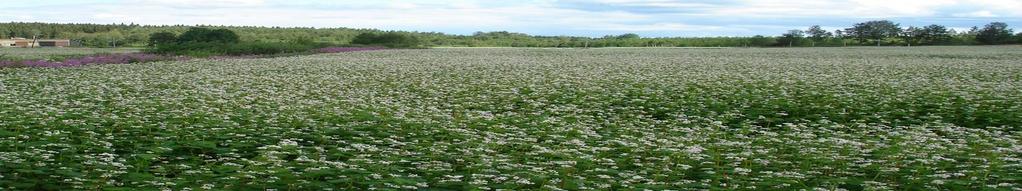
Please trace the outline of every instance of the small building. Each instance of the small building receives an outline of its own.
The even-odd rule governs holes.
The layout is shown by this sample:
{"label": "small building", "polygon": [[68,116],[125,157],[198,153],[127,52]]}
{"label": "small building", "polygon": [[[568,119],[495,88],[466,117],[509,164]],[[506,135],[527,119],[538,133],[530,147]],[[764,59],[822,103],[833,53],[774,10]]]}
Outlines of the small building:
{"label": "small building", "polygon": [[0,39],[0,47],[14,47],[19,48],[42,47],[68,47],[72,45],[71,40],[63,39],[36,39],[14,38],[9,39]]}

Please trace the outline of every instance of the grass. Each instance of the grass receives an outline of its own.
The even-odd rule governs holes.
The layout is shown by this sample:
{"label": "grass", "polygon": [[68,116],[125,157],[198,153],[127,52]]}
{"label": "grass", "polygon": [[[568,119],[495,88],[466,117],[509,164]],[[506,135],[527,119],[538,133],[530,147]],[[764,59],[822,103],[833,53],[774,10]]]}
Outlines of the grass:
{"label": "grass", "polygon": [[459,49],[391,50],[258,59],[199,60],[69,68],[0,68],[0,186],[13,190],[268,190],[415,190],[633,190],[698,189],[727,190],[1016,190],[1022,187],[1022,93],[1022,54],[1014,47],[917,47],[909,48],[681,49],[624,48],[606,49]]}

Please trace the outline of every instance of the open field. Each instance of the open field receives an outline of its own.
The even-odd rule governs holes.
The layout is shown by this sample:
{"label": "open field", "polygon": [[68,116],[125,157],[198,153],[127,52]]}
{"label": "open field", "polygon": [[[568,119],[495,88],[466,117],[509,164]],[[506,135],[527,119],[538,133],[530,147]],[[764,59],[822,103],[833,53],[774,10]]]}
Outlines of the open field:
{"label": "open field", "polygon": [[75,56],[99,54],[120,53],[126,53],[139,52],[140,48],[0,48],[0,60],[21,60],[44,59],[49,59],[62,57]]}
{"label": "open field", "polygon": [[641,190],[765,190],[1022,190],[1022,47],[981,47],[764,49],[463,49],[390,50],[262,59],[205,60],[64,68],[0,68],[0,185],[12,190],[100,190],[121,188],[127,190],[373,190]]}

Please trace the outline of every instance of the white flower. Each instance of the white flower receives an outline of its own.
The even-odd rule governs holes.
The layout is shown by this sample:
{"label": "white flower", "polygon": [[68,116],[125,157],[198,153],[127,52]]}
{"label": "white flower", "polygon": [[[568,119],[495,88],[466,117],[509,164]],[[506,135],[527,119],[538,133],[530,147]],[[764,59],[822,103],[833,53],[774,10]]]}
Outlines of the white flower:
{"label": "white flower", "polygon": [[698,154],[704,151],[704,148],[700,146],[696,145],[692,146],[690,146],[685,150],[687,153],[694,154]]}

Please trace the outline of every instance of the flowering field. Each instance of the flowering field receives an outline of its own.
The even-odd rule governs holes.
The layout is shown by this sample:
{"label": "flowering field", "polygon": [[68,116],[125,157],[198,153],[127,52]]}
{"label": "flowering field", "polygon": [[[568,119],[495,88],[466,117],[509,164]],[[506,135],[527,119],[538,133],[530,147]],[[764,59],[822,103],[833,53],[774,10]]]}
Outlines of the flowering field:
{"label": "flowering field", "polygon": [[0,68],[0,188],[15,190],[561,190],[1022,190],[1022,52],[1019,47],[923,47],[919,48],[710,49],[456,49],[366,51],[260,59],[195,60],[63,68]]}

